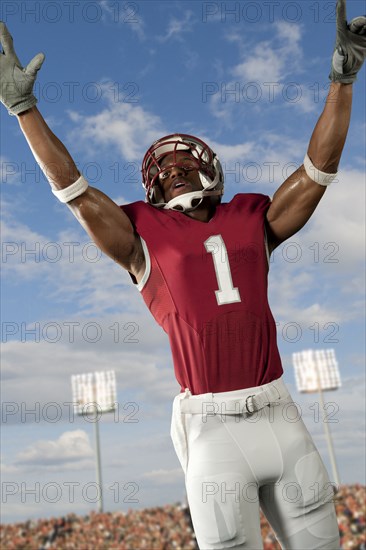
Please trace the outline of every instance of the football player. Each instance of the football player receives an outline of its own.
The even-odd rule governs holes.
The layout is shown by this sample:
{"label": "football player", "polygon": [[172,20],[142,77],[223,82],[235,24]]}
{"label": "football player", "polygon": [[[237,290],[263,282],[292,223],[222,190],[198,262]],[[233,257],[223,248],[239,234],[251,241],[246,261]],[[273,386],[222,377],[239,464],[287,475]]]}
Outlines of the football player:
{"label": "football player", "polygon": [[155,319],[169,335],[175,372],[182,391],[174,398],[171,431],[173,442],[184,472],[188,499],[198,545],[204,550],[225,548],[262,549],[259,512],[262,508],[283,548],[291,550],[340,549],[340,541],[333,499],[334,490],[316,447],[302,420],[289,421],[288,409],[295,406],[282,378],[283,371],[276,343],[276,328],[267,300],[268,255],[281,243],[296,233],[308,220],[337,172],[350,121],[353,83],[364,61],[366,48],[366,17],[358,17],[347,24],[345,0],[338,0],[336,42],[330,76],[332,82],[327,102],[312,135],[303,164],[277,190],[272,199],[260,194],[238,194],[228,203],[221,203],[224,186],[224,176],[218,157],[206,143],[194,136],[175,134],[158,139],[148,150],[143,160],[142,173],[146,200],[119,207],[100,191],[88,185],[67,150],[49,128],[37,108],[32,86],[45,57],[39,53],[24,69],[15,53],[11,37],[5,25],[1,23],[0,34],[3,52],[0,56],[1,100],[11,114],[15,115],[37,161],[44,170],[56,197],[68,206],[96,244],[128,272]]}

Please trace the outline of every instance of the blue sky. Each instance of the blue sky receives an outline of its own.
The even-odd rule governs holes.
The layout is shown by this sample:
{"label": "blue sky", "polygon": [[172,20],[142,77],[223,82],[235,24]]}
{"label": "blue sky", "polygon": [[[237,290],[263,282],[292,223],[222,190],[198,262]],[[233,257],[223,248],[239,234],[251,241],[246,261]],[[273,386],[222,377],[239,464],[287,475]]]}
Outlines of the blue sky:
{"label": "blue sky", "polygon": [[[225,201],[239,192],[258,192],[272,195],[285,178],[303,161],[311,133],[324,105],[335,32],[334,2],[168,2],[160,1],[17,2],[3,0],[1,17],[11,30],[19,59],[25,64],[40,50],[47,55],[36,84],[39,108],[54,132],[65,144],[89,182],[121,204],[143,199],[139,168],[145,150],[157,137],[178,131],[203,137],[219,155],[226,175]],[[114,368],[117,379],[119,418],[108,415],[101,422],[103,477],[106,510],[138,508],[182,500],[184,493],[183,475],[169,436],[171,404],[179,389],[174,377],[167,337],[154,321],[126,273],[95,249],[66,207],[55,201],[14,119],[1,108],[2,223],[2,482],[3,522],[94,510],[92,484],[95,480],[92,423],[70,416],[71,374]],[[364,431],[364,227],[365,69],[355,85],[352,121],[337,180],[331,185],[308,226],[275,251],[271,260],[269,296],[278,329],[278,339],[286,380],[331,474],[322,423],[315,415],[317,396],[297,394],[291,353],[310,348],[335,348],[343,383],[342,389],[325,394],[340,474],[342,483],[365,482]],[[365,2],[348,0],[348,19],[366,12]],[[132,402],[138,422],[129,422]]]}

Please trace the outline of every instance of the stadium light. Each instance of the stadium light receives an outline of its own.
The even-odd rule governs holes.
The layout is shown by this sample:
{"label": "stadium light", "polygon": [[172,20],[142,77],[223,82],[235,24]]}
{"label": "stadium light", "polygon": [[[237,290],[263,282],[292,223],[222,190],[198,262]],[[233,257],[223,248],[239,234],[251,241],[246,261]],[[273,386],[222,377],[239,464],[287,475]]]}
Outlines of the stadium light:
{"label": "stadium light", "polygon": [[335,353],[333,349],[323,350],[314,350],[310,349],[301,352],[293,353],[293,363],[295,371],[295,379],[298,391],[301,393],[319,392],[320,403],[323,417],[323,424],[334,478],[338,486],[340,484],[335,455],[329,426],[326,419],[323,395],[323,391],[334,390],[341,387],[341,380]]}
{"label": "stadium light", "polygon": [[99,419],[103,413],[114,412],[116,405],[116,380],[114,371],[97,371],[99,372],[75,375],[71,375],[72,393],[73,397],[74,411],[77,415],[83,416],[87,416],[90,422],[90,415],[93,415],[94,430],[95,436],[96,470],[97,487],[99,488],[98,511],[103,513],[103,494],[101,468],[100,448],[99,427]]}

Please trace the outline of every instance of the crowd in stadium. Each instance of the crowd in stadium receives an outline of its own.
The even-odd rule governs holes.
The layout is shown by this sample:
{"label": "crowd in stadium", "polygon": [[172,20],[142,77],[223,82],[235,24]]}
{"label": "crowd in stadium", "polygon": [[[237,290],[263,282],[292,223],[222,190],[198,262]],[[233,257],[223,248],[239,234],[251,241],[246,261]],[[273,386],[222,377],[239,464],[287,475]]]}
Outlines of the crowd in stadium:
{"label": "crowd in stadium", "polygon": [[359,484],[350,486],[342,486],[339,492],[336,496],[336,506],[338,523],[341,535],[342,547],[345,550],[366,550],[366,503],[365,486]]}
{"label": "crowd in stadium", "polygon": [[[1,548],[5,550],[94,550],[182,550],[197,549],[188,508],[181,504],[177,504],[141,510],[131,510],[127,512],[93,513],[83,518],[72,513],[63,518],[55,519],[30,520],[24,523],[1,525]],[[366,515],[365,486],[357,484],[349,486],[341,486],[336,496],[336,508],[343,550],[366,550]],[[265,518],[261,515],[261,521],[264,550],[281,550]]]}

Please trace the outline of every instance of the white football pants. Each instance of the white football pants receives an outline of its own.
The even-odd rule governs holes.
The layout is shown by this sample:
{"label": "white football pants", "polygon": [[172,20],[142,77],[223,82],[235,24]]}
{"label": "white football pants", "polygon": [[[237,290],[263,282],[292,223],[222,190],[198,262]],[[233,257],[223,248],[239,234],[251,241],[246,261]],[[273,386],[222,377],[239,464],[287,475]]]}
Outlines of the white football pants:
{"label": "white football pants", "polygon": [[263,511],[283,549],[290,550],[340,550],[339,533],[334,504],[335,486],[330,482],[326,469],[310,435],[281,377],[273,382],[262,386],[229,392],[192,395],[188,389],[174,398],[171,435],[176,452],[184,471],[188,502],[197,541],[201,550],[229,548],[259,550],[263,549],[260,525],[259,507]]}

